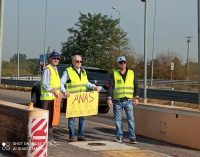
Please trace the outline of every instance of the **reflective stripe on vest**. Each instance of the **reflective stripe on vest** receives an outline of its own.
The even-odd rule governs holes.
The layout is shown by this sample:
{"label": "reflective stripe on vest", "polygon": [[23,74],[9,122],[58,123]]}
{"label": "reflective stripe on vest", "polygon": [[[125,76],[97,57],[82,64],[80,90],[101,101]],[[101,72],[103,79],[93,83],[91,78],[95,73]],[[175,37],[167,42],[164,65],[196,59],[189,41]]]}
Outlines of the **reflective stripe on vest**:
{"label": "reflective stripe on vest", "polygon": [[68,76],[71,81],[72,82],[66,83],[66,85],[67,91],[71,93],[86,92],[86,86],[88,82],[88,80],[87,75],[85,70],[84,69],[81,73],[81,79],[78,75],[76,71],[76,70],[71,67],[68,67],[66,70],[68,74]]}
{"label": "reflective stripe on vest", "polygon": [[[50,85],[52,88],[56,90],[56,92],[60,93],[60,78],[57,70],[55,70],[55,68],[51,65],[50,64],[45,67],[48,68],[50,72]],[[45,90],[41,84],[41,93],[40,100],[53,100],[55,98],[54,94]]]}
{"label": "reflective stripe on vest", "polygon": [[133,98],[134,86],[134,74],[133,70],[128,70],[127,73],[125,81],[125,83],[122,77],[119,72],[119,70],[114,70],[114,86],[113,95],[114,99],[118,99],[126,97],[127,98],[131,98],[129,99]]}

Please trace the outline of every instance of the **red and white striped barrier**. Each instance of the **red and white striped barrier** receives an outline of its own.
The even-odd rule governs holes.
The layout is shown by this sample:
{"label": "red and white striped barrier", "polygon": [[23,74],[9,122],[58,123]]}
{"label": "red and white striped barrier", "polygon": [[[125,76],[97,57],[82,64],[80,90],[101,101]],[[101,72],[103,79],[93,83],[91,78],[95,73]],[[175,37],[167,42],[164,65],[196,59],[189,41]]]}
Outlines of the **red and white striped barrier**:
{"label": "red and white striped barrier", "polygon": [[28,156],[33,157],[46,157],[47,155],[48,136],[48,114],[47,114],[43,116],[45,117],[35,118],[30,118],[29,123],[29,133],[30,137],[29,148]]}
{"label": "red and white striped barrier", "polygon": [[0,149],[3,151],[9,151],[20,157],[46,157],[47,155],[48,137],[48,114],[49,114],[48,110],[39,109],[37,108],[33,108],[32,104],[29,105],[29,107],[22,105],[14,103],[2,101],[0,99]]}

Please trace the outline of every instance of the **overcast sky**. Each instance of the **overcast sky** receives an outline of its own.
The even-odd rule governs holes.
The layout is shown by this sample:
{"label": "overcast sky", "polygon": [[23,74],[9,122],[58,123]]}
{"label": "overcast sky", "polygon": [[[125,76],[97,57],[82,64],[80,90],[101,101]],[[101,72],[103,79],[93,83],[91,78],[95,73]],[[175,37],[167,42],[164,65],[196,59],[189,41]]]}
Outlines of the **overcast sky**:
{"label": "overcast sky", "polygon": [[[119,18],[119,13],[111,8],[114,6],[121,12],[121,18],[120,23],[122,28],[128,33],[128,37],[132,46],[137,54],[143,55],[144,6],[144,3],[139,0],[48,0],[47,19],[47,32],[46,49],[49,45],[52,50],[60,51],[61,47],[61,42],[67,41],[68,35],[69,35],[66,30],[74,25],[78,20],[79,12],[86,13],[101,13],[115,18]],[[147,21],[148,28],[147,33],[148,38],[147,54],[149,59],[151,58],[152,50],[153,28],[155,1],[157,5],[155,40],[155,46],[154,55],[158,54],[162,52],[173,51],[179,53],[180,57],[184,60],[186,59],[187,51],[187,47],[186,36],[190,35],[192,37],[190,45],[190,59],[197,61],[197,0],[148,0]],[[26,54],[28,58],[38,58],[39,54],[43,53],[44,47],[45,8],[46,0],[20,0],[19,21],[19,52]],[[4,28],[3,51],[3,59],[8,61],[11,56],[17,52],[17,43],[18,23],[17,25],[18,13],[17,0],[5,0],[4,17]]]}

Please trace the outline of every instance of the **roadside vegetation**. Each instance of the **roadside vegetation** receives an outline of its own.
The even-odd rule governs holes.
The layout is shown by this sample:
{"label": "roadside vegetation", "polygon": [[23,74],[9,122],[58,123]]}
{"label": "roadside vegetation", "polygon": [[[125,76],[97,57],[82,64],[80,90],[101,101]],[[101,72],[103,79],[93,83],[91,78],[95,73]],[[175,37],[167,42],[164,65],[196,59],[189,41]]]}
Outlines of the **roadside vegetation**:
{"label": "roadside vegetation", "polygon": [[[40,70],[39,67],[39,59],[27,59],[26,55],[24,54],[19,54],[19,61],[20,65],[19,63],[20,71],[20,76],[27,75],[32,75],[36,76],[38,75]],[[2,76],[5,77],[10,77],[17,76],[17,54],[14,54],[10,59],[9,61],[3,61],[2,64]]]}

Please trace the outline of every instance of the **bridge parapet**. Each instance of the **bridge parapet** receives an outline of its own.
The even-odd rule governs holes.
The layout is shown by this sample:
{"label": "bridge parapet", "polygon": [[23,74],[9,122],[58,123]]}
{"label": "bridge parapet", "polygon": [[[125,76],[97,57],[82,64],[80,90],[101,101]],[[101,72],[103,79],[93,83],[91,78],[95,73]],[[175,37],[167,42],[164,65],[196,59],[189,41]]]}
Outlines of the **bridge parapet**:
{"label": "bridge parapet", "polygon": [[200,111],[197,109],[192,109],[180,107],[172,106],[166,106],[154,104],[141,104],[136,107],[135,112],[136,128],[136,132],[139,136],[140,135],[163,141],[196,149],[200,149],[200,124],[199,126],[200,118]]}

